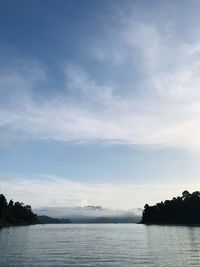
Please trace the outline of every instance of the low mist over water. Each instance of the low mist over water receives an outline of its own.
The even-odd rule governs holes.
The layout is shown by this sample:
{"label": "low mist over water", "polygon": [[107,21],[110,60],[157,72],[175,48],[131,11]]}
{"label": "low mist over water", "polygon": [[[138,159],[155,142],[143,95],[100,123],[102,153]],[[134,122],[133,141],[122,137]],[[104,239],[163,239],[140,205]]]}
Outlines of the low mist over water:
{"label": "low mist over water", "polygon": [[100,206],[86,206],[82,207],[47,207],[33,210],[38,215],[46,215],[51,217],[62,218],[67,218],[76,223],[80,223],[88,222],[86,223],[95,222],[102,222],[100,221],[106,222],[104,221],[111,222],[132,222],[136,223],[140,221],[142,216],[142,209],[138,208],[139,209],[122,210],[118,209],[114,209],[104,208]]}
{"label": "low mist over water", "polygon": [[200,227],[156,226],[149,226],[133,224],[115,224],[109,225],[85,224],[71,225],[43,225],[4,228],[0,230],[0,267],[62,267],[66,266],[75,267],[112,267],[131,267],[135,266],[148,267],[168,267],[199,266],[200,258],[199,252],[200,248],[199,238],[200,234]]}

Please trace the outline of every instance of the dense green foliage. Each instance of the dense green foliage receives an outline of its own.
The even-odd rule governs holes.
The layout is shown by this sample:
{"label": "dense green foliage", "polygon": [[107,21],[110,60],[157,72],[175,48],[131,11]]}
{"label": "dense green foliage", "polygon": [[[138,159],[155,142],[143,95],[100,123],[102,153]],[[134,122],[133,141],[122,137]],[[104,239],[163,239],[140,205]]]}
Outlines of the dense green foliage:
{"label": "dense green foliage", "polygon": [[173,198],[172,200],[167,200],[163,202],[157,204],[153,206],[149,206],[147,203],[144,208],[143,215],[141,223],[150,224],[200,224],[200,192],[198,191],[194,192],[190,194],[187,190],[182,193],[182,197]]}
{"label": "dense green foliage", "polygon": [[31,207],[30,205],[25,205],[22,203],[16,202],[14,203],[11,199],[8,203],[4,195],[0,194],[0,226],[9,225],[14,225],[33,224],[38,223],[37,216],[32,212]]}
{"label": "dense green foliage", "polygon": [[39,223],[46,224],[62,224],[71,223],[71,220],[69,219],[63,219],[53,218],[45,215],[42,215],[38,216],[38,219]]}

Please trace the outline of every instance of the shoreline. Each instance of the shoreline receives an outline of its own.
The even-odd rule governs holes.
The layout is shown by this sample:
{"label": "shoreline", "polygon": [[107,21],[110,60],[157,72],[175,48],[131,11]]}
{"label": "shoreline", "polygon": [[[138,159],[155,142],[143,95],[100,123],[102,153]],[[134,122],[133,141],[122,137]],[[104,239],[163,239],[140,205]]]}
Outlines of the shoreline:
{"label": "shoreline", "polygon": [[36,225],[40,223],[36,223],[30,224],[22,223],[20,224],[0,224],[0,230],[2,228],[9,227],[22,226],[27,226]]}
{"label": "shoreline", "polygon": [[139,222],[138,224],[148,225],[163,226],[200,226],[200,223],[149,223]]}

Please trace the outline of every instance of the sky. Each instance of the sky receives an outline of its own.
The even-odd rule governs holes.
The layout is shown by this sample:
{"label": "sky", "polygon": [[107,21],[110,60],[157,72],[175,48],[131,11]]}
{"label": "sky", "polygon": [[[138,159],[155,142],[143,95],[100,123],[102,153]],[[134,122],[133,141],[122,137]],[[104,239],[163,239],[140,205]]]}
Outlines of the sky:
{"label": "sky", "polygon": [[151,204],[181,194],[184,189],[191,190],[199,190],[200,167],[200,40],[200,4],[198,0],[183,1],[139,0],[132,1],[78,0],[52,0],[28,1],[0,0],[0,190],[8,198],[31,204],[35,208],[46,206],[53,207],[96,205],[113,208],[127,209],[143,207],[145,203]]}

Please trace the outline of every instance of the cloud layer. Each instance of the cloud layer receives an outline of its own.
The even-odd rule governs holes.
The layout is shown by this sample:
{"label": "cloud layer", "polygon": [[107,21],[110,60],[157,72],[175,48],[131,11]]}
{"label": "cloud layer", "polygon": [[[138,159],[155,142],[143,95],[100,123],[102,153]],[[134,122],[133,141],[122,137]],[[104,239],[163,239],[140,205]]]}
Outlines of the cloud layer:
{"label": "cloud layer", "polygon": [[[194,151],[200,151],[200,107],[200,41],[188,39],[178,39],[173,24],[166,20],[165,27],[161,28],[159,18],[150,22],[133,20],[131,15],[127,17],[121,12],[103,33],[105,35],[90,41],[87,52],[97,71],[99,66],[111,70],[109,80],[97,79],[95,74],[84,65],[66,64],[64,71],[63,84],[53,88],[54,94],[44,95],[40,93],[50,87],[49,78],[44,66],[37,61],[4,67],[1,65],[0,78],[1,105],[0,110],[0,142],[4,144],[6,139],[11,140],[21,138],[51,139],[61,141],[91,142],[100,141],[115,143],[156,146],[168,146],[184,148]],[[103,37],[104,43],[99,41]],[[120,78],[119,72],[124,78]]]}
{"label": "cloud layer", "polygon": [[33,179],[9,179],[1,178],[0,188],[0,192],[3,192],[7,198],[31,204],[34,208],[49,207],[67,207],[91,205],[100,205],[104,207],[108,207],[124,209],[141,208],[147,203],[151,204],[180,195],[185,189],[195,191],[196,185],[176,185],[158,184],[154,185],[144,184],[139,185],[137,184],[115,184],[115,185],[107,183],[80,183],[74,182],[58,177],[41,176],[41,177]]}

